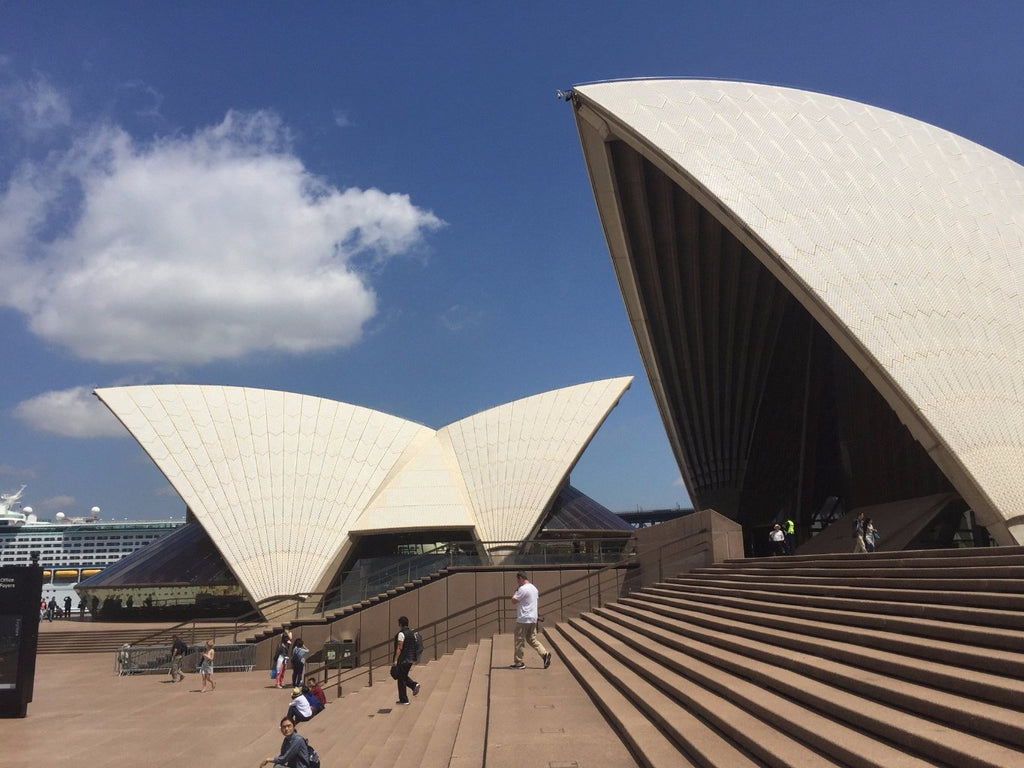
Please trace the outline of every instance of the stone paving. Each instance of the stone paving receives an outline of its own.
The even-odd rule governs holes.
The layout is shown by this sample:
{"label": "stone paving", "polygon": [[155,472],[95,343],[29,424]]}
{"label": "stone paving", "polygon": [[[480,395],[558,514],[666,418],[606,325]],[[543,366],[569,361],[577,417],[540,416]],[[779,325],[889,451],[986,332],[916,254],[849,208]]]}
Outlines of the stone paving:
{"label": "stone paving", "polygon": [[[31,766],[103,766],[107,768],[168,768],[181,765],[256,766],[265,757],[276,754],[281,739],[277,725],[289,701],[289,693],[271,686],[267,670],[214,674],[217,690],[200,694],[200,677],[191,672],[182,683],[172,683],[167,675],[115,676],[113,655],[68,653],[38,655],[34,696],[25,719],[0,719],[0,768]],[[637,764],[580,687],[556,657],[549,671],[538,668],[519,671],[504,668],[511,653],[511,636],[497,636],[487,671],[488,687],[486,761],[488,768],[539,766],[631,768]],[[313,743],[328,746],[325,767],[348,765],[343,733],[372,717],[412,718],[416,706],[429,705],[430,696],[420,695],[409,708],[391,708],[396,691],[388,678],[385,683],[347,693],[337,701],[329,690],[330,703],[323,714],[298,728]],[[443,660],[423,666],[417,675],[427,691],[443,667]]]}

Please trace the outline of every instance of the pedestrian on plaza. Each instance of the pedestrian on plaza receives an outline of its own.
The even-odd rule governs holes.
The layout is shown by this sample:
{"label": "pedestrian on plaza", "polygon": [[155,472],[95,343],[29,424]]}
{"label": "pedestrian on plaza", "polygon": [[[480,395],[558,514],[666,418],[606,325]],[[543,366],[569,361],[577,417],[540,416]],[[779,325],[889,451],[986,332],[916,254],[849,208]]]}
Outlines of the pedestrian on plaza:
{"label": "pedestrian on plaza", "polygon": [[864,538],[864,513],[859,511],[852,525],[852,534],[854,541],[853,553],[866,553],[866,548]]}
{"label": "pedestrian on plaza", "polygon": [[866,551],[870,553],[876,551],[876,542],[880,539],[880,535],[873,525],[871,517],[865,517],[863,526],[864,528],[864,543]]}
{"label": "pedestrian on plaza", "polygon": [[275,656],[274,677],[276,681],[276,688],[283,688],[283,684],[284,676],[290,654],[292,637],[290,630],[285,629],[283,633]]}
{"label": "pedestrian on plaza", "polygon": [[172,641],[170,675],[173,682],[179,682],[185,679],[185,675],[182,671],[182,665],[184,657],[188,652],[188,647],[178,634],[174,634]]}
{"label": "pedestrian on plaza", "polygon": [[199,671],[202,676],[202,688],[200,692],[205,692],[208,682],[211,688],[211,692],[215,690],[216,685],[213,680],[214,662],[215,653],[213,640],[208,640],[202,655]]}
{"label": "pedestrian on plaza", "polygon": [[537,626],[539,619],[538,607],[539,595],[537,588],[531,583],[524,572],[520,571],[516,575],[518,587],[511,599],[517,606],[517,617],[515,631],[514,659],[510,667],[514,669],[525,669],[524,656],[525,644],[529,644],[540,654],[545,670],[550,666],[551,655],[541,643],[537,637]]}
{"label": "pedestrian on plaza", "polygon": [[780,524],[776,523],[770,533],[769,536],[773,549],[773,555],[777,556],[786,554],[786,549],[785,534]]}
{"label": "pedestrian on plaza", "polygon": [[786,549],[786,554],[790,555],[794,555],[795,551],[795,543],[796,539],[795,524],[791,517],[787,517],[783,524],[783,530],[785,535]]}
{"label": "pedestrian on plaza", "polygon": [[291,653],[292,675],[292,683],[293,687],[300,687],[303,682],[305,667],[305,660],[310,650],[304,644],[302,638],[296,638],[293,645]]}

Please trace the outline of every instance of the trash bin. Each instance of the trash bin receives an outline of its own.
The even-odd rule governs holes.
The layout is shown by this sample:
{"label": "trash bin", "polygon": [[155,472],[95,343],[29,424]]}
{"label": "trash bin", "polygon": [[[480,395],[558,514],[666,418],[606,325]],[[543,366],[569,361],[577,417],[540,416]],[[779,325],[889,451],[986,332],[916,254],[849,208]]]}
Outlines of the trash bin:
{"label": "trash bin", "polygon": [[330,669],[336,669],[340,667],[341,651],[341,642],[338,640],[329,640],[324,643],[323,647],[322,656],[325,668]]}
{"label": "trash bin", "polygon": [[357,644],[355,638],[343,638],[339,641],[340,647],[339,662],[338,666],[341,668],[355,668],[357,665]]}
{"label": "trash bin", "polygon": [[350,637],[328,640],[323,647],[323,659],[325,667],[329,669],[352,668],[357,667],[357,648],[355,639]]}

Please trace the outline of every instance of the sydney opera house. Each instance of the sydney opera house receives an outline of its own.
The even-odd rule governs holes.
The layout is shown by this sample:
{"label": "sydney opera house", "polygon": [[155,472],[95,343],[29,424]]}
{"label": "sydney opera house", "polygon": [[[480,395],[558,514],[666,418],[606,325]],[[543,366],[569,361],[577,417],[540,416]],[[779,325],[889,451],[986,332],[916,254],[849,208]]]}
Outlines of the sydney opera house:
{"label": "sydney opera house", "polygon": [[713,508],[752,529],[780,515],[792,516],[805,531],[838,502],[846,509],[884,509],[892,522],[917,517],[917,527],[904,536],[904,546],[947,546],[965,519],[975,543],[1024,543],[1024,167],[970,141],[912,118],[845,99],[781,87],[735,82],[688,80],[641,80],[580,85],[570,95],[597,208],[626,307],[666,430],[695,508]]}
{"label": "sydney opera house", "polygon": [[[959,136],[903,115],[831,96],[772,86],[701,80],[642,80],[579,85],[569,94],[604,234],[648,378],[694,508],[712,509],[741,523],[748,537],[781,516],[792,516],[804,537],[825,528],[817,543],[844,526],[825,527],[849,510],[885,510],[889,549],[1024,542],[1024,168]],[[570,469],[632,380],[623,377],[561,389],[500,406],[437,430],[364,408],[298,394],[213,386],[155,386],[100,389],[96,393],[140,443],[187,505],[191,524],[83,585],[105,590],[169,578],[187,565],[189,583],[222,588],[256,606],[283,595],[321,593],[362,557],[394,555],[431,542],[465,547],[494,562],[544,533],[615,531],[623,522],[568,484]]]}
{"label": "sydney opera house", "polygon": [[265,606],[283,598],[306,595],[312,604],[340,582],[341,576],[412,555],[454,548],[480,562],[495,564],[512,555],[524,555],[521,544],[539,538],[575,540],[628,533],[628,524],[568,484],[571,470],[602,423],[631,384],[631,376],[561,388],[486,410],[437,430],[368,408],[306,395],[241,387],[182,385],[135,386],[98,389],[96,393],[138,441],[188,507],[188,522],[158,543],[137,551],[79,586],[87,601],[132,595],[136,609],[188,604],[191,616],[204,605],[213,613],[239,613],[249,606]]}

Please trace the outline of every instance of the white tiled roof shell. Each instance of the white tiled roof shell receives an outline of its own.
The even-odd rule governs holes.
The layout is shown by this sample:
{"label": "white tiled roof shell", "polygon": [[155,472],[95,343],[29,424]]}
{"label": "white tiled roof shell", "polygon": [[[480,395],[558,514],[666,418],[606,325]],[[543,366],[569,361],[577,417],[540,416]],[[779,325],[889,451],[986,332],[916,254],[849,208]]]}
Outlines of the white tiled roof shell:
{"label": "white tiled roof shell", "polygon": [[803,288],[804,295],[847,336],[839,341],[848,352],[856,347],[916,416],[915,436],[927,446],[937,440],[996,514],[1011,522],[1024,511],[1024,167],[949,132],[899,114],[834,97],[785,88],[734,82],[675,80],[646,80],[595,84],[576,88],[583,101],[649,156],[658,156],[702,189],[775,261],[775,271]]}
{"label": "white tiled roof shell", "polygon": [[110,408],[145,449],[200,522],[252,599],[314,591],[323,571],[339,551],[348,530],[409,444],[429,428],[372,410],[315,397],[260,389],[212,386],[161,385],[97,389],[96,394]]}
{"label": "white tiled roof shell", "polygon": [[441,444],[453,452],[464,480],[466,496],[475,511],[477,532],[482,541],[520,541],[530,536],[542,513],[607,415],[631,383],[632,376],[572,386],[524,398],[474,415],[443,428],[437,433]]}
{"label": "white tiled roof shell", "polygon": [[[478,527],[478,538],[509,538],[534,526],[589,440],[631,381],[629,377],[585,384],[527,398],[464,420],[471,423],[492,413],[514,415],[500,418],[510,429],[494,435],[504,445],[481,451],[454,450],[446,433],[369,409],[310,396],[250,388],[188,385],[135,386],[98,389],[96,393],[144,448],[195,515],[253,600],[315,591],[353,530],[377,531],[431,527]],[[532,492],[480,493],[480,488],[504,480],[521,483]],[[499,508],[494,505],[509,494],[519,503]],[[479,461],[494,461],[498,469],[476,466]]]}

